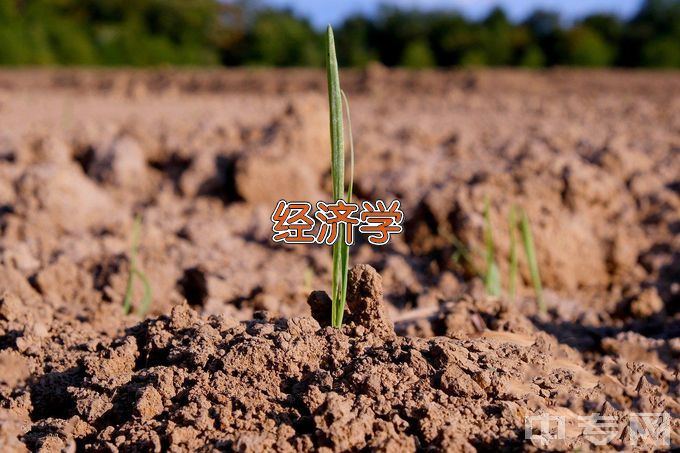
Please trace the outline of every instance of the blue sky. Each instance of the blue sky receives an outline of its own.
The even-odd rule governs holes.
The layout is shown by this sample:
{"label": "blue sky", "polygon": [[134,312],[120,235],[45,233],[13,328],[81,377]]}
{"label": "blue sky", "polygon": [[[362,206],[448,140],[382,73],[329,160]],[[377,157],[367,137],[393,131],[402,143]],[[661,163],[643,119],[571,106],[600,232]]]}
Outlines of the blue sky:
{"label": "blue sky", "polygon": [[536,8],[548,9],[558,11],[567,19],[578,18],[593,12],[611,12],[626,17],[635,13],[641,4],[643,0],[263,0],[263,3],[279,6],[289,6],[295,11],[311,19],[316,26],[321,27],[328,23],[337,24],[345,17],[353,13],[360,12],[370,14],[375,11],[380,4],[389,4],[409,8],[430,9],[443,8],[456,9],[473,18],[483,17],[492,7],[499,5],[503,7],[513,20],[521,20]]}

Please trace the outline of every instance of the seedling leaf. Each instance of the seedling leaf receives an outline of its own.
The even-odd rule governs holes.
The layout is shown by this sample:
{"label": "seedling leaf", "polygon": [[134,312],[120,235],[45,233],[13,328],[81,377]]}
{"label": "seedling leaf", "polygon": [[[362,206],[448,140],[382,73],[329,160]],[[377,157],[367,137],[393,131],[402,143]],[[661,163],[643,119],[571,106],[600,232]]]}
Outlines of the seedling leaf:
{"label": "seedling leaf", "polygon": [[333,197],[334,201],[344,199],[344,164],[345,160],[344,151],[344,136],[343,125],[342,102],[338,67],[335,48],[333,31],[330,24],[327,29],[327,72],[330,118],[331,152],[331,169],[333,193]]}
{"label": "seedling leaf", "polygon": [[144,316],[150,308],[152,301],[152,291],[150,283],[147,276],[143,272],[138,269],[136,269],[135,273],[141,281],[143,285],[143,295],[142,300],[139,311],[140,316]]}
{"label": "seedling leaf", "polygon": [[312,287],[314,275],[313,270],[310,266],[306,267],[303,276],[303,286],[304,290],[308,293],[312,291]]}
{"label": "seedling leaf", "polygon": [[[329,24],[327,29],[326,40],[327,47],[326,60],[329,102],[330,122],[331,154],[331,172],[334,202],[345,198],[344,181],[345,152],[344,148],[343,103],[344,94],[340,87],[339,74],[332,28]],[[346,233],[344,225],[340,223],[338,241],[333,245],[332,254],[333,267],[331,288],[332,296],[332,325],[337,328],[341,327],[347,293],[349,258],[349,247],[346,243]],[[351,175],[350,184],[347,191],[347,201],[351,202],[353,179],[353,165],[354,161],[353,144],[351,144]],[[345,96],[345,101],[349,123],[349,105]],[[351,125],[350,127],[350,140],[351,138]]]}
{"label": "seedling leaf", "polygon": [[546,313],[546,308],[543,297],[542,284],[537,259],[536,257],[533,237],[528,216],[522,208],[521,214],[520,227],[524,248],[528,263],[530,272],[531,280],[535,291],[538,308],[541,313]]}
{"label": "seedling leaf", "polygon": [[138,249],[141,233],[142,220],[141,215],[137,215],[133,223],[131,247],[129,256],[130,268],[123,304],[123,310],[125,314],[129,314],[132,309],[132,301],[134,294],[134,277],[139,278],[143,286],[143,292],[142,301],[140,305],[139,312],[142,317],[148,310],[152,302],[152,291],[150,283],[146,275],[139,268],[137,264],[137,257]]}
{"label": "seedling leaf", "polygon": [[516,296],[516,284],[518,268],[517,241],[516,234],[517,236],[517,230],[516,209],[514,205],[510,207],[509,218],[510,249],[509,264],[510,267],[509,272],[509,281],[508,288],[510,301],[514,301]]}
{"label": "seedling leaf", "polygon": [[345,93],[342,89],[341,91],[342,97],[344,102],[347,119],[348,132],[350,147],[350,176],[348,188],[347,193],[347,204],[352,203],[353,186],[354,176],[354,147],[352,130],[350,110],[349,102]]}
{"label": "seedling leaf", "polygon": [[485,202],[484,215],[484,234],[486,253],[486,263],[485,286],[487,294],[494,296],[499,296],[501,292],[500,272],[495,261],[495,246],[493,238],[490,214],[490,205],[488,197]]}

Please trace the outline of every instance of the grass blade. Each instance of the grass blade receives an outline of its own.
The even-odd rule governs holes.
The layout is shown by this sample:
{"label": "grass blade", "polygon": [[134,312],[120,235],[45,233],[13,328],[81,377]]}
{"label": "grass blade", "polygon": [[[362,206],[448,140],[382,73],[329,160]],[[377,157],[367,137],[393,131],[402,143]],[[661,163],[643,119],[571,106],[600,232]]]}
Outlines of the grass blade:
{"label": "grass blade", "polygon": [[509,267],[510,265],[509,274],[509,279],[508,288],[510,300],[514,302],[516,295],[516,286],[518,267],[517,242],[517,228],[516,209],[514,205],[510,208],[509,219],[510,246]]}
{"label": "grass blade", "polygon": [[334,201],[344,199],[344,135],[343,124],[342,101],[337,60],[334,41],[334,37],[332,29],[329,24],[327,31],[327,72],[330,118],[331,152],[331,169],[333,193],[333,197]]}
{"label": "grass blade", "polygon": [[[331,171],[334,202],[345,198],[344,184],[344,172],[345,160],[343,118],[343,104],[333,32],[330,24],[327,29],[326,50],[326,59],[330,120],[331,156]],[[349,259],[349,246],[345,243],[346,233],[344,225],[340,223],[338,240],[333,246],[332,257],[333,263],[332,286],[332,326],[341,327],[346,297]],[[351,183],[347,193],[351,199]]]}
{"label": "grass blade", "polygon": [[314,275],[314,273],[312,267],[308,266],[305,269],[303,276],[303,288],[306,293],[310,293],[312,290]]}
{"label": "grass blade", "polygon": [[344,91],[341,90],[341,94],[344,102],[347,119],[348,132],[350,148],[350,176],[349,183],[347,191],[347,204],[352,202],[353,189],[354,173],[354,149],[351,119],[349,102],[346,95]]}
{"label": "grass blade", "polygon": [[331,295],[332,304],[331,311],[331,322],[334,327],[337,325],[336,316],[337,318],[337,302],[339,295],[338,290],[341,285],[339,279],[341,267],[340,264],[341,256],[340,258],[338,243],[335,243],[332,248],[332,272]]}
{"label": "grass blade", "polygon": [[138,245],[141,233],[141,227],[142,219],[140,215],[137,215],[134,220],[132,230],[131,247],[129,257],[130,269],[126,287],[126,291],[123,304],[123,310],[125,314],[130,314],[132,307],[132,300],[134,292],[134,279],[136,266]]}
{"label": "grass blade", "polygon": [[141,281],[143,285],[143,294],[142,301],[140,305],[139,312],[140,316],[144,316],[150,308],[152,301],[152,291],[150,283],[147,277],[143,272],[138,269],[135,269],[135,273]]}
{"label": "grass blade", "polygon": [[132,309],[132,301],[134,294],[134,277],[139,278],[143,285],[143,294],[139,312],[142,316],[147,312],[151,305],[152,301],[152,289],[149,281],[146,275],[137,267],[137,256],[139,243],[141,235],[142,219],[141,214],[135,217],[133,225],[131,246],[129,258],[130,268],[123,304],[123,310],[125,314],[129,314]]}
{"label": "grass blade", "polygon": [[486,252],[486,264],[485,287],[487,293],[491,296],[499,296],[501,292],[500,273],[497,265],[495,261],[495,246],[493,238],[490,214],[490,204],[487,197],[485,204],[484,213],[484,221],[485,225],[484,230],[484,236]]}
{"label": "grass blade", "polygon": [[438,235],[449,241],[454,248],[451,258],[455,266],[460,267],[463,271],[475,276],[483,277],[483,274],[477,269],[473,257],[476,251],[471,249],[457,237],[454,233],[446,232],[441,228],[438,228]]}
{"label": "grass blade", "polygon": [[338,239],[340,256],[340,283],[336,303],[336,323],[335,327],[340,327],[342,324],[346,299],[348,280],[349,254],[349,247],[344,243],[345,235],[345,229],[344,225],[340,224],[339,229],[340,234]]}
{"label": "grass blade", "polygon": [[529,219],[525,211],[522,209],[521,213],[520,228],[525,251],[529,267],[532,283],[535,291],[538,308],[541,313],[546,313],[546,308],[543,297],[542,284],[535,251],[533,236],[531,230]]}
{"label": "grass blade", "polygon": [[131,312],[132,306],[132,298],[134,293],[133,289],[134,283],[133,272],[130,272],[127,282],[125,295],[123,303],[123,313],[127,315]]}
{"label": "grass blade", "polygon": [[[349,257],[349,246],[343,243],[339,248],[341,256],[340,258],[341,266],[340,273],[341,277],[339,301],[336,305],[336,309],[335,318],[337,323],[336,327],[340,327],[342,323],[347,292],[348,281]],[[344,102],[345,110],[347,117],[347,123],[350,147],[350,177],[347,189],[347,195],[346,199],[347,203],[352,203],[354,172],[354,150],[349,103],[344,91],[340,90],[342,98]],[[341,223],[340,228],[340,240],[343,241],[345,237],[345,227]]]}

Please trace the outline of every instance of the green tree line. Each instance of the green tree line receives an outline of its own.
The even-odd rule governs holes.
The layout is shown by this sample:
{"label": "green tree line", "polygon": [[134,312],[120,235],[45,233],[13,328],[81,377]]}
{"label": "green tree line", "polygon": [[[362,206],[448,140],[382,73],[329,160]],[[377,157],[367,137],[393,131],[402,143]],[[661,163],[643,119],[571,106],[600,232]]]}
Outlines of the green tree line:
{"label": "green tree line", "polygon": [[[0,0],[0,65],[123,65],[137,66],[172,65],[205,65],[322,66],[324,61],[322,32],[315,29],[307,19],[288,10],[256,7],[248,0],[227,3],[212,0]],[[427,12],[384,7],[374,16],[357,15],[347,18],[336,30],[336,43],[340,65],[360,67],[375,61],[391,66],[417,68],[467,66],[508,66],[541,67],[559,65],[602,67],[607,66],[680,68],[680,0],[645,0],[637,13],[627,21],[609,14],[594,14],[567,24],[554,12],[538,10],[519,23],[511,21],[502,9],[495,9],[481,20],[471,20],[453,11]]]}

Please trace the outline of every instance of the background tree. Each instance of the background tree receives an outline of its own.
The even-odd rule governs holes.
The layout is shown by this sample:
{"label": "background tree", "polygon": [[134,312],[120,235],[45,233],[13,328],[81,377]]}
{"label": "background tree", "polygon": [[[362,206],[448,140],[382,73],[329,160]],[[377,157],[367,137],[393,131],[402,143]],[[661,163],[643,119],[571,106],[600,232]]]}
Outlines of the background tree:
{"label": "background tree", "polygon": [[640,10],[627,25],[624,31],[619,63],[627,66],[680,67],[680,0],[645,0]]}
{"label": "background tree", "polygon": [[[264,0],[23,0],[0,0],[0,65],[213,65],[321,66],[324,60],[321,30],[315,29],[307,19],[287,10],[263,6]],[[680,67],[680,0],[645,0],[638,12],[628,22],[608,14],[594,14],[572,23],[565,23],[556,12],[537,10],[520,23],[513,23],[501,8],[494,8],[482,20],[471,20],[452,10],[429,11],[382,7],[375,16],[354,15],[336,27],[336,42],[340,64],[359,68],[374,60],[389,66],[404,66],[413,68],[471,66],[512,66],[539,67],[559,65],[585,66]]]}
{"label": "background tree", "polygon": [[320,37],[306,20],[296,17],[291,11],[267,9],[257,15],[247,35],[244,43],[247,49],[244,63],[271,66],[321,66],[324,61],[323,44]]}
{"label": "background tree", "polygon": [[566,62],[570,65],[599,67],[608,66],[613,60],[615,55],[614,50],[596,31],[585,25],[581,25],[573,28],[566,33]]}
{"label": "background tree", "polygon": [[372,46],[372,42],[375,42],[377,30],[375,24],[369,19],[360,15],[347,18],[341,28],[337,31],[336,40],[336,45],[339,64],[345,66],[362,67],[373,61],[378,61],[379,57],[376,49]]}

